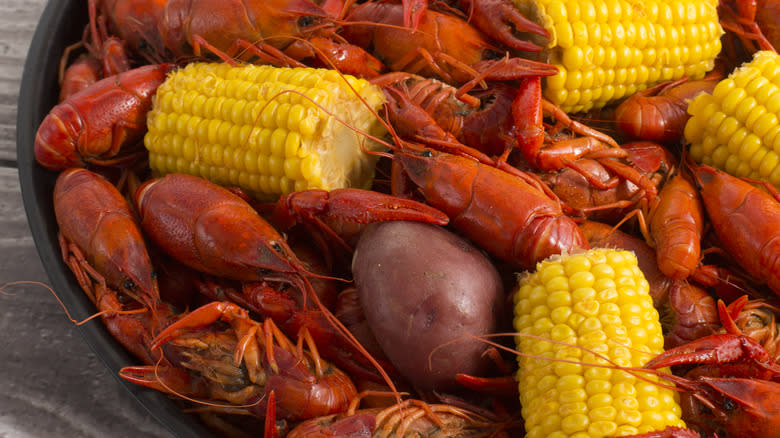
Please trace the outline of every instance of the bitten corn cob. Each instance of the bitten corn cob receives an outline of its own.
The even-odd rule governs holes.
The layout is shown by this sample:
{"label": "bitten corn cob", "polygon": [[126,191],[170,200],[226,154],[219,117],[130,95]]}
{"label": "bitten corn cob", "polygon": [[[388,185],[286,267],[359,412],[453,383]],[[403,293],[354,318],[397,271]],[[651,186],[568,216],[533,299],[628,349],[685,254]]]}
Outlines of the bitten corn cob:
{"label": "bitten corn cob", "polygon": [[691,101],[687,110],[691,116],[686,125],[684,133],[686,141],[690,143],[689,155],[697,162],[711,165],[736,176],[762,179],[780,188],[780,98],[780,55],[767,51],[756,52],[751,61],[738,68],[727,78],[717,84],[712,94],[701,94]]}
{"label": "bitten corn cob", "polygon": [[721,49],[720,37],[723,32],[718,20],[717,0],[634,1],[624,0],[513,0],[524,15],[544,26],[550,33],[549,42],[532,35],[528,36],[538,44],[547,47],[541,60],[555,65],[560,69],[558,74],[545,79],[545,97],[568,112],[578,112],[602,107],[611,102],[633,94],[657,83],[687,76],[697,80],[714,67],[714,60]]}
{"label": "bitten corn cob", "polygon": [[[524,336],[517,336],[517,347],[522,353],[572,361],[564,362],[520,356],[517,377],[527,438],[548,437],[595,437],[622,436],[664,429],[668,426],[684,427],[676,392],[645,381],[625,371],[610,368],[590,367],[585,364],[608,364],[607,357],[614,365],[637,368],[662,351],[663,339],[658,314],[649,295],[649,286],[638,266],[633,252],[605,249],[593,249],[583,253],[553,257],[537,264],[537,272],[523,275],[514,296],[515,331],[567,344],[558,344]],[[659,381],[657,376],[642,374],[652,381]]]}
{"label": "bitten corn cob", "polygon": [[[219,184],[238,186],[261,198],[272,199],[278,195],[311,188],[333,189],[347,187],[370,188],[376,157],[361,150],[361,145],[370,150],[377,150],[379,145],[354,130],[381,136],[384,130],[378,120],[337,72],[331,70],[304,68],[283,68],[250,65],[235,67],[222,63],[193,63],[173,73],[157,91],[152,111],[148,114],[148,132],[144,139],[152,169],[159,174],[178,172],[201,176]],[[384,99],[381,90],[364,80],[346,76],[347,80],[373,110],[378,111]],[[324,107],[332,116],[317,107],[315,103]],[[353,128],[338,122],[336,118],[343,120]]]}

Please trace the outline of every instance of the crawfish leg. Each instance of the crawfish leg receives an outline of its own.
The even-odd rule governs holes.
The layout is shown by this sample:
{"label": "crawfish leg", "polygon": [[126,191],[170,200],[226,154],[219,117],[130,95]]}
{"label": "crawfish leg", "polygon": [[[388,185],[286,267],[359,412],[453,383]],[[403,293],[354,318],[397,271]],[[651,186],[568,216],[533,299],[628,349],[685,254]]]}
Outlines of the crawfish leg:
{"label": "crawfish leg", "polygon": [[427,66],[446,82],[451,83],[456,82],[452,75],[446,70],[445,66],[449,65],[465,73],[469,76],[475,77],[479,76],[479,72],[473,68],[459,60],[445,53],[441,52],[434,55],[422,47],[418,47],[415,51],[410,52],[404,56],[391,66],[391,70],[398,71],[419,72]]}
{"label": "crawfish leg", "polygon": [[83,254],[77,245],[68,242],[60,233],[58,237],[63,259],[75,276],[82,289],[87,295],[93,303],[96,303],[96,297],[92,282],[96,282],[106,288],[106,283],[104,277],[97,272],[87,261]]}

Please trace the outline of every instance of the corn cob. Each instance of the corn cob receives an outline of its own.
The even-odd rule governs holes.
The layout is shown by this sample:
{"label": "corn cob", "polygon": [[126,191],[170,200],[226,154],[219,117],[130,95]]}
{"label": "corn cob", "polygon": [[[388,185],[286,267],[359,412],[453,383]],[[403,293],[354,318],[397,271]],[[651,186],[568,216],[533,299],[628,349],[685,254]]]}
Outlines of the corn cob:
{"label": "corn cob", "polygon": [[[638,378],[629,372],[605,367],[593,367],[586,364],[617,365],[623,367],[639,367],[663,350],[663,340],[659,318],[649,293],[649,286],[638,266],[633,252],[607,249],[593,249],[583,253],[553,257],[537,264],[537,272],[521,275],[514,297],[514,325],[517,332],[537,337],[517,336],[516,340],[519,351],[535,357],[519,356],[517,377],[527,438],[548,437],[598,437],[630,435],[664,429],[668,426],[684,427],[676,392]],[[657,376],[644,374],[650,381],[659,381]],[[567,360],[572,362],[547,360],[546,357]],[[564,343],[557,344],[539,338]]]}
{"label": "corn cob", "polygon": [[[204,177],[218,184],[238,186],[261,199],[273,199],[281,194],[313,188],[332,189],[347,187],[369,188],[373,179],[376,157],[360,149],[377,150],[380,146],[355,130],[379,136],[383,135],[383,127],[366,105],[376,111],[381,107],[384,97],[381,90],[364,80],[348,76],[343,77],[333,70],[304,68],[281,68],[249,65],[236,67],[221,63],[193,63],[171,74],[158,90],[148,120],[148,132],[144,140],[152,170],[159,174],[179,172]],[[356,92],[367,102],[362,103]],[[335,119],[342,119],[349,127]]]}
{"label": "corn cob", "polygon": [[688,76],[692,79],[699,79],[714,66],[714,60],[721,49],[720,37],[723,32],[718,20],[717,0],[638,1],[628,0],[513,0],[521,12],[547,29],[550,35],[549,40],[533,35],[528,35],[534,42],[546,48],[540,60],[556,65],[560,73],[545,79],[545,97],[569,113],[596,109],[660,82]]}
{"label": "corn cob", "polygon": [[691,117],[684,128],[685,140],[690,143],[689,154],[695,161],[713,166],[736,176],[765,180],[780,188],[780,113],[780,55],[769,51],[761,51],[754,54],[753,58],[717,84],[712,94],[704,93],[693,99],[687,108]]}

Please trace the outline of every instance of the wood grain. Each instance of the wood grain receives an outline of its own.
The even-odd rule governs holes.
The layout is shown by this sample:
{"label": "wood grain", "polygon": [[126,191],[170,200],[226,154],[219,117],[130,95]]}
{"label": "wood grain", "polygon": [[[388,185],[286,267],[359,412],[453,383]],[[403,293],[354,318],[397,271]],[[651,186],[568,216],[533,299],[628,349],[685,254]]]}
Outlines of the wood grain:
{"label": "wood grain", "polygon": [[[27,284],[5,288],[0,295],[0,438],[31,437],[169,437],[173,436],[140,406],[97,359],[51,293],[39,285]],[[0,284],[15,281],[34,281],[46,283],[47,278],[34,246],[23,207],[16,167],[16,108],[25,57],[37,23],[46,2],[42,0],[3,0],[0,4]]]}

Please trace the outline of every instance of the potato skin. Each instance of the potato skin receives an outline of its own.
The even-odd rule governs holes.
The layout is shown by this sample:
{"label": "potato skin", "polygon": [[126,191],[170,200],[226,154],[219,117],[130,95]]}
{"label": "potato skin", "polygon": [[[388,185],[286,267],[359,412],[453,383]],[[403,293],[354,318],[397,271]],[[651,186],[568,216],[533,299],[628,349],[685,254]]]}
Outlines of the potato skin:
{"label": "potato skin", "polygon": [[[454,378],[457,373],[478,374],[484,373],[487,360],[481,356],[487,347],[485,343],[464,336],[489,334],[495,331],[503,301],[503,286],[497,271],[488,258],[468,241],[438,226],[412,222],[397,221],[373,224],[364,231],[357,245],[352,264],[354,279],[367,320],[388,358],[411,383],[421,390],[444,390],[458,388]],[[431,353],[437,347],[455,340],[459,341]]]}

